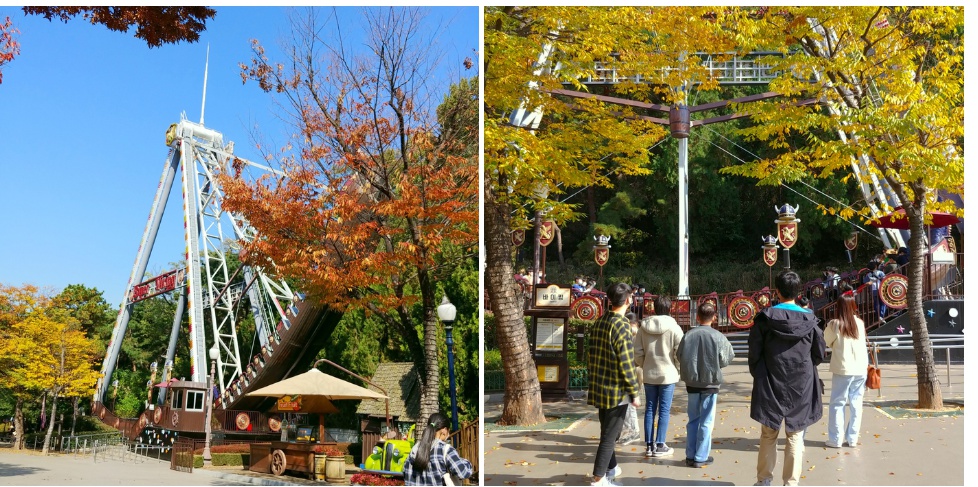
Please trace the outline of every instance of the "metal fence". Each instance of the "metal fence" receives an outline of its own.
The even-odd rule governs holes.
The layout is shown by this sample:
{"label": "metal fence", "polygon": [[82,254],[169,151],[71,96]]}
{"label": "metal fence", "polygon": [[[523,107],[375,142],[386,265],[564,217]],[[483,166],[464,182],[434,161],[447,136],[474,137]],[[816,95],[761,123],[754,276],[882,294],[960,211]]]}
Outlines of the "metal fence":
{"label": "metal fence", "polygon": [[194,465],[194,452],[195,444],[193,439],[187,438],[178,438],[173,445],[170,461],[170,469],[182,472],[192,473]]}

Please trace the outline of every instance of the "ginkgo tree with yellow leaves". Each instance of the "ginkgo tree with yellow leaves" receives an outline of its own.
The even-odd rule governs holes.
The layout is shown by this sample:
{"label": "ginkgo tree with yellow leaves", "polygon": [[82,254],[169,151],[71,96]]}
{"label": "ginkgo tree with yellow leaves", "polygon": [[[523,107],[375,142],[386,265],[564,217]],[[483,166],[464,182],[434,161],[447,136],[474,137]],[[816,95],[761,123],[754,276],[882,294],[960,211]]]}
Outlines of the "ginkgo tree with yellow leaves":
{"label": "ginkgo tree with yellow leaves", "polygon": [[[908,303],[917,369],[919,407],[940,409],[943,403],[923,308],[924,268],[928,251],[925,229],[932,211],[948,211],[963,216],[963,210],[950,201],[937,201],[940,192],[964,195],[964,75],[964,7],[790,7],[767,9],[732,26],[746,49],[775,49],[785,55],[768,59],[782,74],[771,84],[771,89],[788,97],[817,98],[822,103],[812,106],[791,106],[782,100],[739,106],[740,111],[751,114],[753,125],[740,131],[746,139],[764,141],[783,151],[775,157],[726,168],[724,172],[755,178],[762,184],[778,184],[811,175],[824,178],[852,178],[859,160],[867,161],[857,175],[865,185],[875,177],[886,181],[897,200],[891,203],[879,200],[879,211],[888,212],[895,203],[903,206],[909,225]],[[869,202],[860,207],[825,207],[825,211],[837,212],[844,218],[874,219]],[[784,142],[794,134],[807,134],[807,144],[789,149]]]}
{"label": "ginkgo tree with yellow leaves", "polygon": [[592,186],[611,187],[620,176],[654,174],[649,161],[649,148],[668,135],[665,129],[628,107],[606,105],[593,100],[571,100],[553,93],[557,89],[585,90],[579,80],[594,73],[596,61],[616,69],[623,79],[639,75],[650,83],[623,82],[615,86],[617,95],[640,101],[671,104],[685,103],[691,80],[699,80],[698,90],[716,89],[718,83],[691,53],[701,51],[728,53],[735,49],[738,41],[725,29],[729,22],[753,14],[748,11],[699,7],[487,7],[485,17],[485,124],[485,243],[487,260],[485,282],[495,320],[505,379],[504,408],[500,424],[531,424],[544,421],[538,381],[518,301],[513,288],[511,229],[528,228],[530,215],[540,210],[559,224],[582,216],[577,207],[559,201],[570,190]]}
{"label": "ginkgo tree with yellow leaves", "polygon": [[[57,411],[57,400],[62,397],[77,397],[91,394],[98,376],[92,365],[95,358],[95,344],[81,329],[77,321],[64,310],[52,305],[52,301],[45,293],[30,285],[20,287],[0,286],[0,352],[0,361],[2,365],[3,387],[9,389],[17,399],[15,413],[16,449],[23,448],[24,429],[23,424],[23,402],[47,394],[51,399],[50,411]],[[42,452],[48,453],[54,422],[49,421]]]}

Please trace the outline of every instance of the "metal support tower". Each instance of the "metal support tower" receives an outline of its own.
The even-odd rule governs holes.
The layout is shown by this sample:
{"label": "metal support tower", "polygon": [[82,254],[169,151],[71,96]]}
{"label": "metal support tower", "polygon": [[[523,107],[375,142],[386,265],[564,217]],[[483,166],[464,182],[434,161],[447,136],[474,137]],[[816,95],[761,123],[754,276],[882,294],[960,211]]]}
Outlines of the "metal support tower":
{"label": "metal support tower", "polygon": [[[233,143],[224,146],[222,133],[182,118],[167,133],[170,150],[112,335],[94,398],[100,402],[105,396],[115,368],[132,309],[131,288],[143,278],[176,172],[181,168],[185,235],[185,254],[187,273],[186,295],[190,333],[191,379],[198,382],[207,382],[207,344],[217,342],[219,351],[215,380],[222,390],[241,375],[243,362],[240,355],[236,324],[245,307],[238,303],[242,293],[228,290],[231,279],[226,252],[238,241],[249,241],[254,238],[254,231],[245,219],[222,210],[223,191],[215,175],[232,172],[231,162],[235,159],[254,168],[283,175],[280,171],[233,156]],[[276,325],[290,326],[286,313],[299,298],[284,281],[268,275],[262,269],[245,267],[244,273],[251,310],[254,314],[257,336],[265,346],[269,333],[275,333]]]}

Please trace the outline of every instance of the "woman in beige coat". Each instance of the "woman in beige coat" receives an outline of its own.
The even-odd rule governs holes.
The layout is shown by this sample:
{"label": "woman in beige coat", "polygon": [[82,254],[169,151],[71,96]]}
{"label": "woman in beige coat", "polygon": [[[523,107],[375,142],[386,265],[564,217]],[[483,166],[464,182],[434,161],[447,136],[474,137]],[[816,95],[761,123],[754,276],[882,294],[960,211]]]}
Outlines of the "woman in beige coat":
{"label": "woman in beige coat", "polygon": [[[836,448],[843,446],[842,437],[845,426],[845,443],[850,447],[857,446],[861,418],[862,404],[868,361],[867,340],[863,321],[858,316],[854,297],[850,294],[844,294],[836,300],[836,317],[826,324],[825,335],[826,347],[832,349],[830,369],[833,375],[829,406],[828,439],[825,446]],[[847,426],[844,419],[844,411],[847,401],[850,407],[850,419]]]}

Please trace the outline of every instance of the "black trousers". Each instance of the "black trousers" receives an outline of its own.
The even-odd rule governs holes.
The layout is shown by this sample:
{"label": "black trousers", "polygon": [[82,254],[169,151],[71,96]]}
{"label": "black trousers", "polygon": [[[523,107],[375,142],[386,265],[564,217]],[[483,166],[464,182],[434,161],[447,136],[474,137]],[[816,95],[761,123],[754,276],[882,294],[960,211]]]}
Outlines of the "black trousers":
{"label": "black trousers", "polygon": [[607,472],[615,468],[617,464],[615,453],[616,442],[621,433],[629,404],[626,404],[607,409],[599,409],[598,414],[600,426],[600,431],[599,444],[594,465],[593,474],[596,478],[605,476]]}

